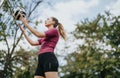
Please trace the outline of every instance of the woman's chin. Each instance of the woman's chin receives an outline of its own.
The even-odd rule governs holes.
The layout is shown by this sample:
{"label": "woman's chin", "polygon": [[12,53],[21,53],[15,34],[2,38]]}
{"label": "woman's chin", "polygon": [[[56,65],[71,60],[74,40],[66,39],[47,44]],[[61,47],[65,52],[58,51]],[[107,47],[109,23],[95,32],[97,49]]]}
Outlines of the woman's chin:
{"label": "woman's chin", "polygon": [[44,25],[47,27],[49,27],[49,25],[47,24]]}

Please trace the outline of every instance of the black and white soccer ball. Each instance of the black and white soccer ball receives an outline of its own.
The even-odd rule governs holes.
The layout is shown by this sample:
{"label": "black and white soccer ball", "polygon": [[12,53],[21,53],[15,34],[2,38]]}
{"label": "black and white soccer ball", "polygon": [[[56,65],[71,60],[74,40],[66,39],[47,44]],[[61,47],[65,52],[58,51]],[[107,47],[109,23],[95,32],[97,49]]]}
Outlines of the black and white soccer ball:
{"label": "black and white soccer ball", "polygon": [[20,16],[26,17],[26,13],[24,9],[22,8],[16,8],[15,10],[14,8],[13,16],[15,20],[19,20],[20,18]]}

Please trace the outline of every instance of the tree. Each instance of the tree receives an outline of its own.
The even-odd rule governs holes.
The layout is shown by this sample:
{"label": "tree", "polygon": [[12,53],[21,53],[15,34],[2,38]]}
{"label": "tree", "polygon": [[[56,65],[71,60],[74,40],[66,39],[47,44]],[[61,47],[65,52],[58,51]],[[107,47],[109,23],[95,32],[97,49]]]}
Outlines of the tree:
{"label": "tree", "polygon": [[79,24],[76,24],[76,28],[74,32],[71,33],[75,36],[75,41],[84,40],[84,44],[79,44],[75,52],[72,53],[65,58],[67,61],[67,65],[66,65],[62,67],[63,71],[65,74],[66,75],[61,78],[119,78],[120,74],[120,61],[119,63],[120,57],[120,47],[119,49],[120,42],[119,44],[120,35],[119,37],[120,32],[118,31],[120,27],[120,16],[115,16],[109,13],[110,12],[105,12],[105,14],[101,15],[100,13],[95,19],[90,21],[87,19],[86,19]]}
{"label": "tree", "polygon": [[33,49],[35,50],[26,51],[26,50],[21,48],[20,50],[14,53],[13,61],[14,59],[13,63],[14,61],[13,65],[14,63],[14,67],[10,66],[13,68],[17,70],[18,71],[13,73],[15,74],[11,77],[16,78],[29,78],[27,77],[32,78],[34,77],[35,70],[37,65],[37,58],[38,60],[37,56],[38,52],[37,54],[37,50]]}
{"label": "tree", "polygon": [[[30,20],[33,17],[35,17],[35,15],[33,16],[32,14],[36,9],[43,1],[44,0],[38,0],[26,1],[26,3],[30,3],[26,5],[22,0],[4,0],[3,4],[0,7],[1,8],[0,11],[0,40],[1,46],[6,44],[5,49],[1,49],[0,52],[0,76],[3,78],[9,78],[14,77],[14,75],[17,69],[21,71],[17,65],[16,67],[16,63],[18,65],[22,63],[18,60],[22,60],[19,58],[18,59],[19,55],[16,54],[17,50],[16,52],[16,47],[17,47],[19,43],[22,38],[22,34],[19,30],[19,28],[16,20],[14,20],[12,15],[13,13],[13,9],[16,7],[21,7],[25,9],[27,13],[27,16]],[[20,56],[22,57],[26,55],[24,55]],[[27,55],[30,54],[29,52]],[[27,57],[23,58],[25,59]],[[23,63],[25,63],[24,61]]]}

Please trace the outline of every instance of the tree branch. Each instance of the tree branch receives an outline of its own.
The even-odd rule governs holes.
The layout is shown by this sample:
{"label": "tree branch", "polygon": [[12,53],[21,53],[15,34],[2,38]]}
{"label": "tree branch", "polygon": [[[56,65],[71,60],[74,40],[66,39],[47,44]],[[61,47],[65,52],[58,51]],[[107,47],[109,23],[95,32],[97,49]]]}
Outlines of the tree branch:
{"label": "tree branch", "polygon": [[5,41],[7,46],[8,52],[9,55],[10,53],[10,49],[7,39],[5,34],[4,38],[5,36]]}
{"label": "tree branch", "polygon": [[43,0],[39,0],[41,1],[38,1],[36,5],[34,7],[30,12],[28,15],[29,18],[32,13],[37,7]]}
{"label": "tree branch", "polygon": [[[17,40],[16,43],[13,44],[13,47],[11,51],[11,56],[13,54],[14,50],[18,44],[20,40],[22,37],[23,33],[22,32],[20,36]],[[43,0],[37,2],[37,3],[28,15],[28,19],[32,13],[42,1]],[[16,26],[18,26],[17,23],[16,24],[15,22]],[[16,38],[15,36],[14,38]]]}

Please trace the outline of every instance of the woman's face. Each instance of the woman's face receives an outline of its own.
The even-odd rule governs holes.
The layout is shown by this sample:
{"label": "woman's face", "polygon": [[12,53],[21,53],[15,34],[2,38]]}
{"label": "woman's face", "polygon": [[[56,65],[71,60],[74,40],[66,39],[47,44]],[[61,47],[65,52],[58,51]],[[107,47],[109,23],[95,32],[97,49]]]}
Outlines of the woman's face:
{"label": "woman's face", "polygon": [[47,20],[45,20],[45,26],[48,27],[55,24],[55,23],[52,18],[47,18]]}

